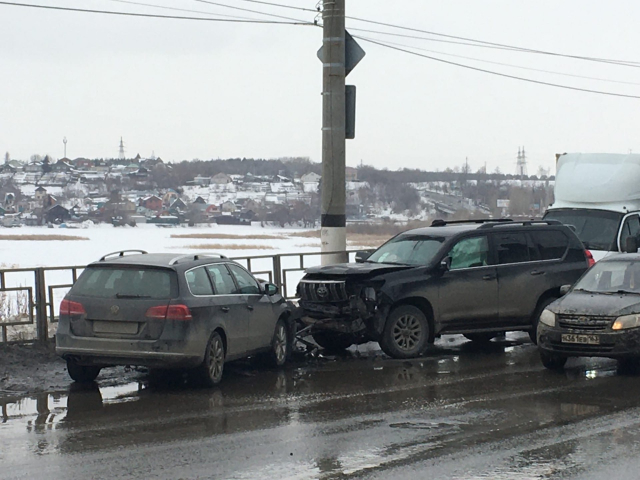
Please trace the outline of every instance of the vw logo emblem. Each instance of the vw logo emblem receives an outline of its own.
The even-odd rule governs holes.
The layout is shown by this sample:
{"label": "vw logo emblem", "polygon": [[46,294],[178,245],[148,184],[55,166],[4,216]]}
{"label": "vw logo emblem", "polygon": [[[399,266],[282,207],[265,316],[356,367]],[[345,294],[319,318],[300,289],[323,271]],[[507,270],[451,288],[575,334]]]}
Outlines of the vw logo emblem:
{"label": "vw logo emblem", "polygon": [[323,285],[322,285],[317,288],[316,293],[317,293],[319,297],[326,297],[329,293],[329,291],[327,287]]}
{"label": "vw logo emblem", "polygon": [[119,312],[119,306],[115,305],[111,306],[110,310],[113,315],[117,315]]}

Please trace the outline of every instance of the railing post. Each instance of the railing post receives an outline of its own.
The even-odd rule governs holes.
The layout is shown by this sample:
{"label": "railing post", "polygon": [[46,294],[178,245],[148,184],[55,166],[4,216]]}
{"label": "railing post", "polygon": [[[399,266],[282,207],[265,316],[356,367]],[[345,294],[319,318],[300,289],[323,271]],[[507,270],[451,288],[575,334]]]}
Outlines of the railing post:
{"label": "railing post", "polygon": [[36,317],[37,339],[40,342],[45,343],[48,339],[48,323],[46,307],[47,305],[45,278],[45,269],[41,267],[35,269],[35,299]]}
{"label": "railing post", "polygon": [[273,261],[274,283],[280,290],[282,287],[282,272],[281,259],[280,255],[273,255]]}

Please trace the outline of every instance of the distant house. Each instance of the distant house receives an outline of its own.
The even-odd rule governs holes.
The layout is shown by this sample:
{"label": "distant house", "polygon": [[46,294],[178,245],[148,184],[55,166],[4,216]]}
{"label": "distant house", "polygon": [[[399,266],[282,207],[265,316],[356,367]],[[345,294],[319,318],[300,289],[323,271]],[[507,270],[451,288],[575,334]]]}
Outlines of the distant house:
{"label": "distant house", "polygon": [[234,202],[230,201],[227,201],[221,204],[220,210],[223,212],[234,213],[237,209],[237,208]]}
{"label": "distant house", "polygon": [[73,161],[73,163],[77,169],[87,170],[91,170],[92,169],[94,165],[93,161],[85,158],[78,158]]}
{"label": "distant house", "polygon": [[310,172],[301,176],[300,181],[303,183],[318,183],[321,179],[322,177],[314,172]]}
{"label": "distant house", "polygon": [[54,164],[52,166],[52,171],[57,172],[70,172],[74,168],[73,167],[70,162],[67,158],[64,158],[59,160]]}
{"label": "distant house", "polygon": [[47,194],[47,190],[41,186],[37,187],[39,188],[36,188],[34,197],[36,202],[42,204],[42,202],[46,196]]}
{"label": "distant house", "polygon": [[211,177],[211,183],[216,184],[220,184],[218,185],[232,183],[232,178],[228,175],[224,173],[219,173]]}
{"label": "distant house", "polygon": [[209,176],[205,176],[197,175],[194,179],[193,183],[196,185],[207,186],[211,183],[211,177]]}
{"label": "distant house", "polygon": [[139,205],[151,210],[157,211],[161,210],[163,206],[163,202],[161,198],[155,195],[152,195],[145,198],[141,199]]}
{"label": "distant house", "polygon": [[70,219],[71,217],[69,210],[60,205],[54,205],[44,211],[44,215],[43,215],[45,222],[50,223],[61,223],[66,221]]}
{"label": "distant house", "polygon": [[185,203],[182,199],[178,198],[171,203],[169,207],[169,211],[172,213],[186,211],[187,207]]}

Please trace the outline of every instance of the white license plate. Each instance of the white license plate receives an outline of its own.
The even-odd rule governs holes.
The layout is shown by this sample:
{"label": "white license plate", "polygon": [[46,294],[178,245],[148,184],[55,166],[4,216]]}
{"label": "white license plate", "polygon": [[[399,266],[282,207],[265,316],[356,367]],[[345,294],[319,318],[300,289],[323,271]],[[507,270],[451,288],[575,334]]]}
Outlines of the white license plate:
{"label": "white license plate", "polygon": [[600,345],[600,339],[598,335],[591,335],[569,334],[561,334],[561,341],[564,343],[581,344],[596,345]]}
{"label": "white license plate", "polygon": [[94,333],[124,334],[129,335],[133,335],[138,333],[139,323],[137,322],[128,322],[106,321],[93,321],[93,329]]}

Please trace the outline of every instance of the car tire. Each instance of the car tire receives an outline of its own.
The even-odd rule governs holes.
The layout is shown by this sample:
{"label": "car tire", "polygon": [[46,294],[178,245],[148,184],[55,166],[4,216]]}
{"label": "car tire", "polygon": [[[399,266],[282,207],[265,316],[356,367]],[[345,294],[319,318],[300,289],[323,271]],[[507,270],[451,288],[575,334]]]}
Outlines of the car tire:
{"label": "car tire", "polygon": [[528,333],[530,338],[534,345],[537,345],[537,329],[540,317],[542,313],[546,307],[557,299],[557,297],[547,297],[546,299],[540,300],[532,317],[532,326]]}
{"label": "car tire", "polygon": [[418,308],[411,305],[402,305],[392,310],[387,319],[380,343],[381,349],[388,355],[393,358],[403,359],[416,357],[422,353],[428,343],[429,335],[429,323],[424,313]]}
{"label": "car tire", "polygon": [[484,332],[482,333],[474,333],[464,334],[464,337],[476,343],[483,344],[488,343],[499,334],[495,332]]}
{"label": "car tire", "polygon": [[288,328],[285,322],[281,319],[279,319],[276,325],[271,344],[270,359],[271,364],[276,367],[280,367],[284,365],[289,357],[291,349],[291,341]]}
{"label": "car tire", "polygon": [[317,332],[311,335],[313,339],[320,347],[329,352],[340,352],[345,350],[351,346],[354,342],[353,337],[345,334],[334,332]]}
{"label": "car tire", "polygon": [[197,367],[195,373],[197,379],[202,386],[211,387],[220,383],[223,374],[225,359],[225,347],[219,332],[214,332],[210,338],[205,351],[204,359],[201,365]]}
{"label": "car tire", "polygon": [[540,358],[544,367],[550,370],[562,370],[566,363],[567,357],[554,353],[543,350],[539,350]]}
{"label": "car tire", "polygon": [[101,370],[101,367],[93,366],[85,366],[77,364],[77,362],[73,360],[67,360],[67,370],[70,378],[76,382],[81,383],[90,383],[94,381],[98,376]]}

